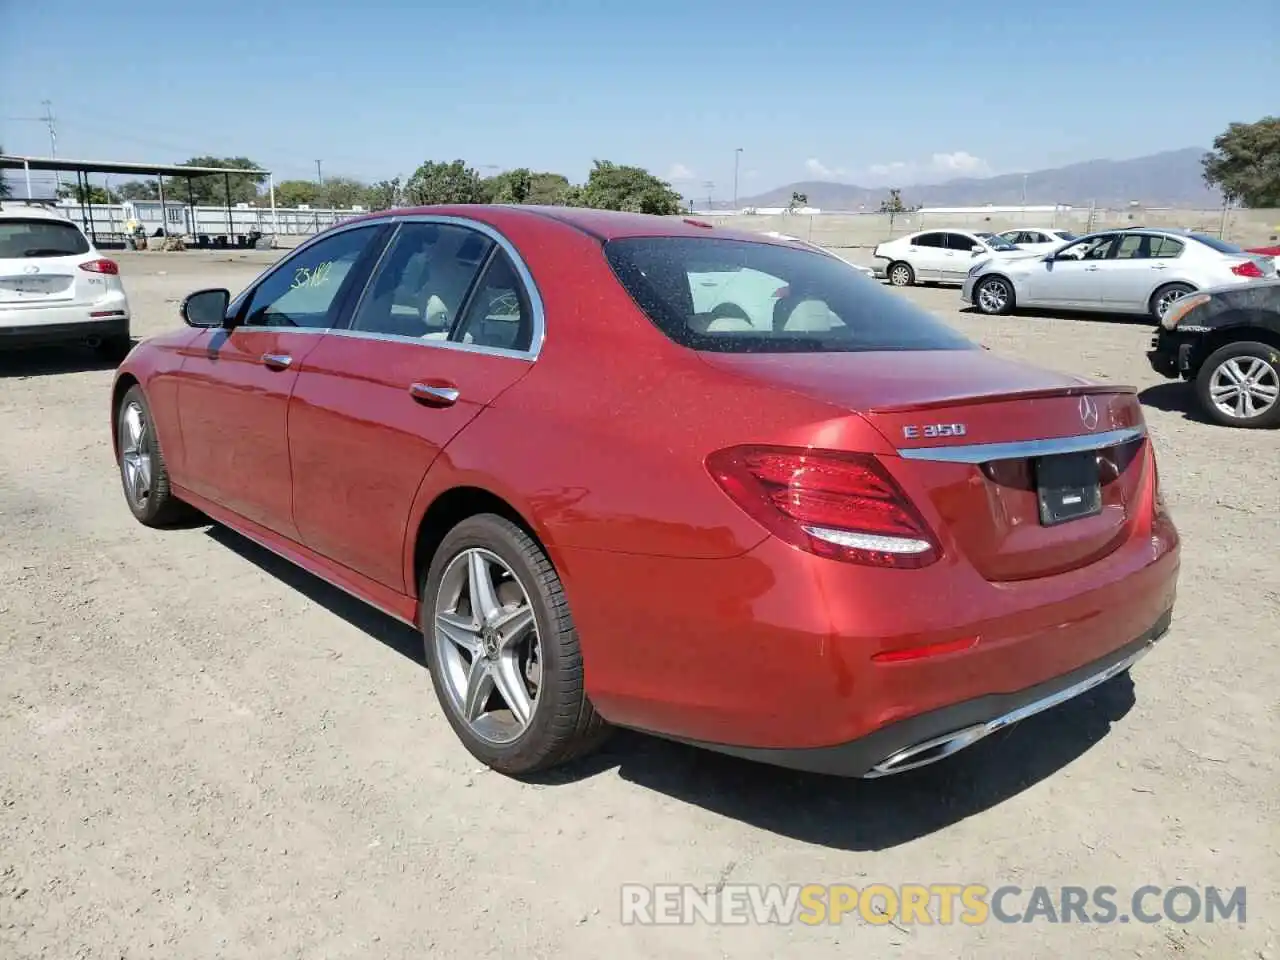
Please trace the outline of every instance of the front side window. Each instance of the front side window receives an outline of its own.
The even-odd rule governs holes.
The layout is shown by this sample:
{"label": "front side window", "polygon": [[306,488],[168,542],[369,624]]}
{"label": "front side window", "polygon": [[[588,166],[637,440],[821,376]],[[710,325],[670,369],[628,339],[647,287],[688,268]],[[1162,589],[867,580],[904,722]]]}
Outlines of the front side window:
{"label": "front side window", "polygon": [[896,295],[836,258],[805,250],[758,242],[715,238],[651,237],[614,239],[604,245],[605,256],[620,282],[647,317],[674,342],[701,351],[757,353],[940,350],[978,349],[976,345],[903,297]]}
{"label": "front side window", "polygon": [[1083,238],[1063,248],[1055,254],[1055,259],[1068,260],[1096,260],[1105,259],[1109,254],[1117,240],[1119,235],[1115,234],[1105,234],[1096,236]]}
{"label": "front side window", "polygon": [[90,244],[82,232],[74,224],[38,218],[0,220],[0,260],[83,255],[90,251]]}
{"label": "front side window", "polygon": [[264,279],[251,295],[243,324],[249,326],[324,328],[332,326],[335,311],[340,302],[339,294],[348,275],[364,253],[380,229],[381,225],[371,225],[347,230],[317,242],[287,261]]}
{"label": "front side window", "polygon": [[454,225],[430,223],[406,223],[400,228],[383,257],[373,282],[364,296],[351,325],[352,330],[418,338],[443,339],[447,337],[493,243],[489,238],[473,230]]}

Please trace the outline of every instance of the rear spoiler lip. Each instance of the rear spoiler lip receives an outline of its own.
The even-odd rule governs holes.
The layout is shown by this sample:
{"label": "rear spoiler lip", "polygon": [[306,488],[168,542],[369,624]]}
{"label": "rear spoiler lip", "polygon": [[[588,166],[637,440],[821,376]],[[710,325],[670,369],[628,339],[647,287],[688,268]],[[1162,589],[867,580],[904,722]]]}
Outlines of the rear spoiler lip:
{"label": "rear spoiler lip", "polygon": [[1020,400],[1062,398],[1107,394],[1137,395],[1137,387],[1128,385],[1082,384],[1077,386],[1027,389],[972,396],[959,395],[954,397],[892,405],[869,407],[866,412],[870,415],[902,413],[929,410],[963,405],[967,406]]}

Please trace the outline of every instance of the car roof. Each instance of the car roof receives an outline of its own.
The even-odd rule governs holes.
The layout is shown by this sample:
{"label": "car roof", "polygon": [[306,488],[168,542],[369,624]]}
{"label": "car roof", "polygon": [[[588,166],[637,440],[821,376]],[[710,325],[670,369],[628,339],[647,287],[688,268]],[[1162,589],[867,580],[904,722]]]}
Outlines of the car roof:
{"label": "car roof", "polygon": [[51,210],[47,207],[10,202],[2,202],[0,206],[0,219],[40,219],[68,223],[74,226],[74,221],[59,211]]}
{"label": "car roof", "polygon": [[629,237],[714,237],[786,245],[791,245],[761,233],[720,227],[694,216],[665,216],[574,207],[515,204],[453,204],[389,209],[357,218],[361,220],[421,216],[450,216],[471,219],[499,228],[511,217],[535,217],[564,224],[604,241]]}

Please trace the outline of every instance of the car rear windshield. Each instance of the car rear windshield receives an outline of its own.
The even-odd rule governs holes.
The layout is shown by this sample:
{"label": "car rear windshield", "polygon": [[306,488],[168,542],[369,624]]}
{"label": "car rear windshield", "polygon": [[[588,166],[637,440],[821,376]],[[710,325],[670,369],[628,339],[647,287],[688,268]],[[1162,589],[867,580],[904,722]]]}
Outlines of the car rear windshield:
{"label": "car rear windshield", "polygon": [[14,259],[81,255],[89,252],[90,248],[86,236],[72,224],[50,220],[34,219],[0,219],[0,259]]}
{"label": "car rear windshield", "polygon": [[768,243],[718,238],[652,237],[615,239],[605,244],[605,255],[619,281],[654,324],[673,341],[699,351],[749,353],[884,351],[978,349],[974,344],[924,310],[840,260],[822,253]]}
{"label": "car rear windshield", "polygon": [[1226,254],[1244,254],[1243,249],[1238,246],[1209,235],[1198,233],[1192,233],[1190,237],[1218,252]]}

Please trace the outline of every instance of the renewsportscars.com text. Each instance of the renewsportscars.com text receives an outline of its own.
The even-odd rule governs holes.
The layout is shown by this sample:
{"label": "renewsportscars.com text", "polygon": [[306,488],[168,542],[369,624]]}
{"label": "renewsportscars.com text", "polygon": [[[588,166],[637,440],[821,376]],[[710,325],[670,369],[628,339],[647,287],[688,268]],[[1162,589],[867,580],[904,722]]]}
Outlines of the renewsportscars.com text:
{"label": "renewsportscars.com text", "polygon": [[1166,920],[1177,924],[1229,922],[1246,922],[1246,888],[1144,885],[1123,894],[1114,886],[1021,887],[1007,884],[993,888],[982,884],[873,884],[861,887],[841,884],[776,885],[734,884],[708,888],[689,884],[627,885],[621,888],[621,923],[646,925],[715,924],[837,924],[847,922],[907,925],[1013,923],[1158,923]]}

